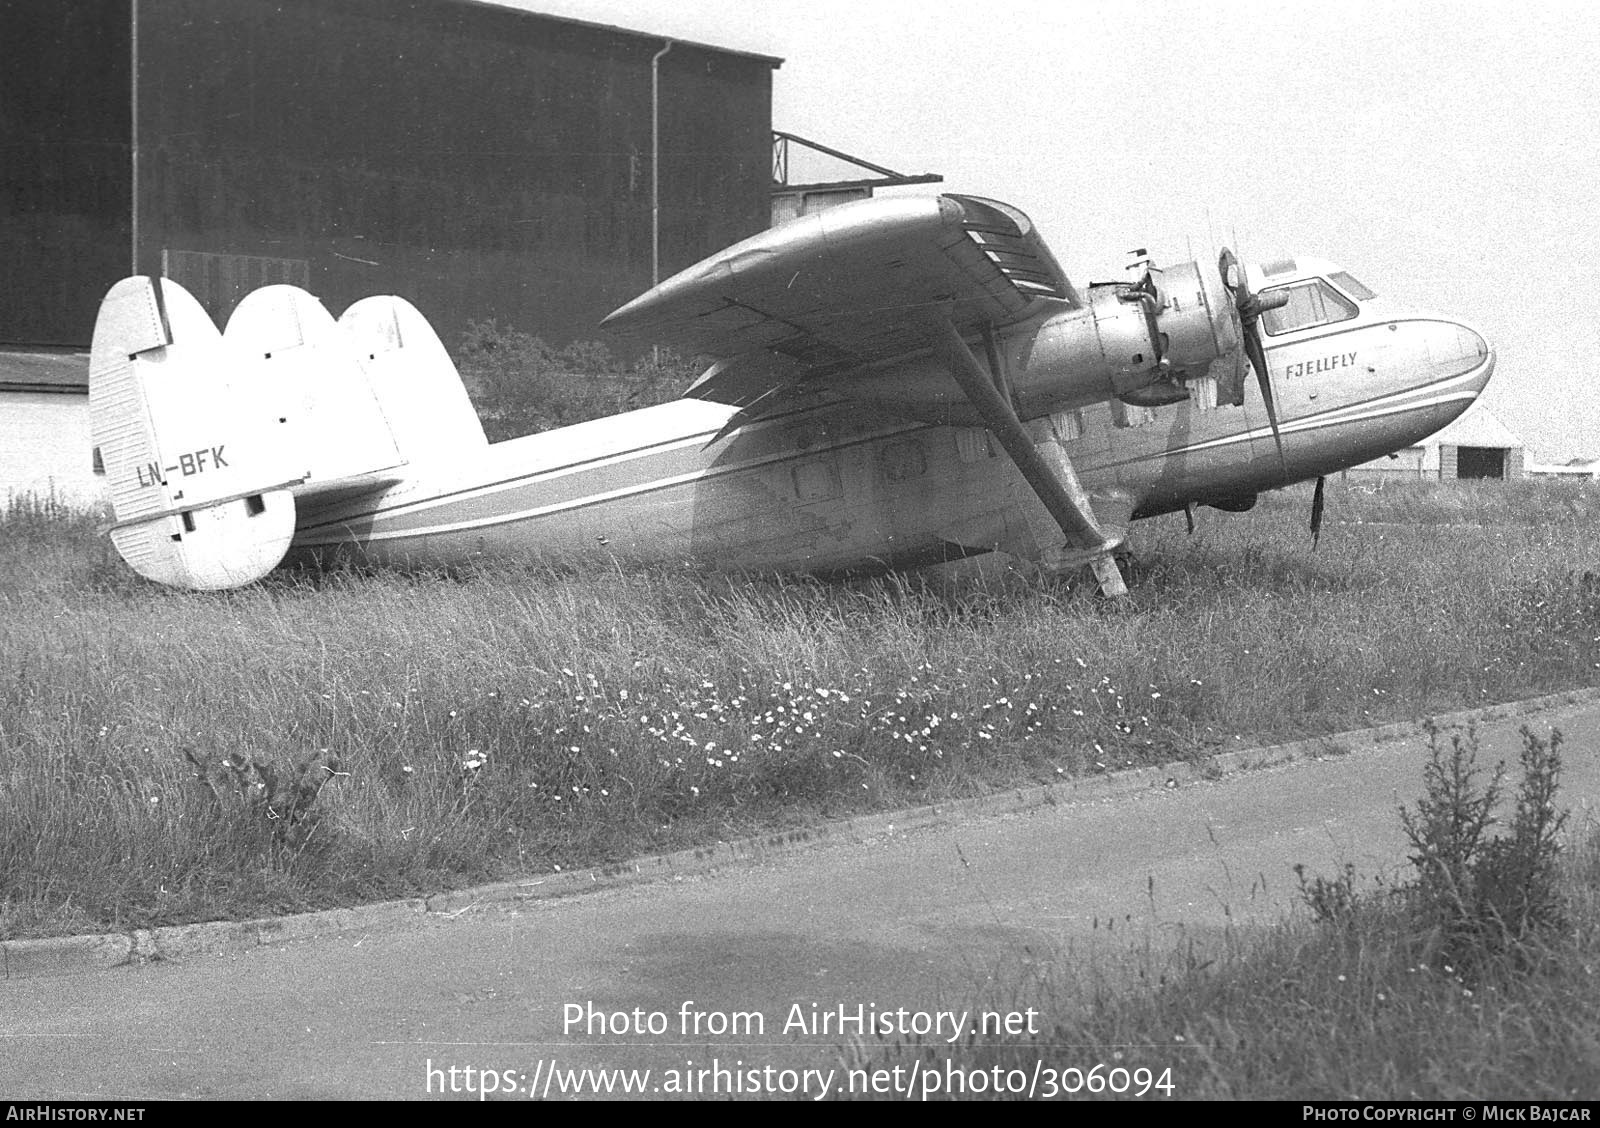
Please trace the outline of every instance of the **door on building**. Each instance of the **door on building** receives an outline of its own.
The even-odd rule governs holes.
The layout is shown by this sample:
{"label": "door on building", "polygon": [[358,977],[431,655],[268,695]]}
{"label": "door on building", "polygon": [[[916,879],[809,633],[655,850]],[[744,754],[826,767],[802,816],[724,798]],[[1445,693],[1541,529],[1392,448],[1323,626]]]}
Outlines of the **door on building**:
{"label": "door on building", "polygon": [[1458,448],[1457,467],[1457,477],[1461,479],[1501,479],[1505,478],[1506,452],[1503,448],[1469,447],[1463,446]]}

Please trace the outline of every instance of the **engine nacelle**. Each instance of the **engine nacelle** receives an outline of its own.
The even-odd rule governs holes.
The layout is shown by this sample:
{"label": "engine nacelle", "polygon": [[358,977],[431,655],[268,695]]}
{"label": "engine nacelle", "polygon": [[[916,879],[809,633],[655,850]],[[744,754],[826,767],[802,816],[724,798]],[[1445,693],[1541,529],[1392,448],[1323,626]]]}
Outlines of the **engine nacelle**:
{"label": "engine nacelle", "polygon": [[[1232,298],[1214,272],[1193,262],[1150,271],[1138,282],[1098,284],[1087,287],[1087,302],[1077,308],[1049,312],[1034,320],[1004,328],[988,339],[970,342],[976,357],[997,373],[1021,418],[1030,419],[1119,397],[1130,403],[1152,406],[1186,399],[1185,381],[1211,375],[1231,389],[1242,362],[1238,322]],[[973,425],[980,420],[939,358],[931,356],[895,366],[880,376],[853,374],[840,384],[851,398],[880,404],[901,413],[939,423]],[[1219,390],[1219,399],[1233,402],[1233,393]]]}
{"label": "engine nacelle", "polygon": [[1213,362],[1219,359],[1238,356],[1241,342],[1239,322],[1233,298],[1214,269],[1206,269],[1193,261],[1153,273],[1160,308],[1158,323],[1165,341],[1164,357],[1170,365],[1171,375],[1180,380],[1207,376]]}
{"label": "engine nacelle", "polygon": [[1223,377],[1231,387],[1242,358],[1238,320],[1232,298],[1215,273],[1194,262],[1149,271],[1140,282],[1090,286],[1088,308],[1050,318],[1026,344],[1025,365],[1013,370],[1018,411],[1026,418],[1114,397],[1145,407],[1178,402],[1187,397],[1186,381],[1211,375]]}

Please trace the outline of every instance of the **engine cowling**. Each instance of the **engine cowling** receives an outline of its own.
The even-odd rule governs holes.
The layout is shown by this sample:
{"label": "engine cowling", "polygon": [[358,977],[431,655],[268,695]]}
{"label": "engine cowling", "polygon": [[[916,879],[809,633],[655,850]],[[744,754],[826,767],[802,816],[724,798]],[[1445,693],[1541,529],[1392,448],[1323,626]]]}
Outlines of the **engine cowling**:
{"label": "engine cowling", "polygon": [[1025,417],[1073,407],[1114,396],[1141,407],[1179,402],[1188,396],[1187,381],[1209,376],[1219,379],[1219,400],[1237,403],[1243,372],[1238,319],[1233,302],[1217,276],[1193,261],[1166,268],[1151,268],[1138,283],[1115,283],[1091,286],[1088,308],[1051,318],[1029,342],[1025,367],[1016,372],[1018,410]]}
{"label": "engine cowling", "polygon": [[1212,375],[1211,366],[1219,359],[1240,357],[1239,322],[1234,302],[1214,270],[1203,269],[1199,263],[1191,261],[1153,274],[1160,303],[1159,327],[1166,340],[1165,357],[1170,364],[1172,374],[1179,379],[1192,379]]}
{"label": "engine cowling", "polygon": [[[1151,406],[1180,401],[1188,395],[1185,382],[1208,375],[1219,379],[1219,401],[1238,402],[1244,370],[1236,307],[1215,273],[1190,262],[1147,272],[1138,282],[1097,284],[1087,288],[1085,304],[1044,314],[1035,320],[1008,327],[973,346],[975,354],[995,369],[1022,419],[1034,418],[1118,397],[1129,403]],[[908,415],[940,423],[973,424],[978,418],[940,360],[930,357],[901,364],[880,376],[850,376],[847,386],[851,398],[882,404]]]}

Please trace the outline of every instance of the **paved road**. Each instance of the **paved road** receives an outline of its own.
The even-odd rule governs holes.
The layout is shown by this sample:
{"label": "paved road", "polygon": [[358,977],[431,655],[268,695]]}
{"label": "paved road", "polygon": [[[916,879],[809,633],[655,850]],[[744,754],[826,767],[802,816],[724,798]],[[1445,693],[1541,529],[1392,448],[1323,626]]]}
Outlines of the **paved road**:
{"label": "paved road", "polygon": [[[77,975],[0,982],[0,1098],[340,1097],[417,1098],[467,1084],[466,1066],[541,1091],[552,1066],[652,1068],[651,1085],[672,1084],[671,1070],[734,1069],[721,1084],[749,1083],[752,1068],[835,1069],[854,1031],[836,1022],[864,1007],[908,1024],[950,1010],[969,1026],[984,1007],[1046,1031],[1056,1015],[1025,1013],[1033,998],[1015,988],[1030,969],[1055,959],[1076,967],[1129,943],[1171,945],[1179,933],[1204,939],[1225,925],[1276,919],[1294,900],[1294,863],[1331,875],[1348,861],[1368,873],[1400,866],[1406,854],[1394,807],[1417,794],[1426,743],[1414,738],[1332,759],[1245,773],[1219,781],[1070,804],[835,845],[700,877],[497,909],[244,952]],[[1559,726],[1568,738],[1564,798],[1579,823],[1600,804],[1600,703],[1539,714],[1535,727]],[[1516,720],[1487,726],[1485,748],[1514,761]]]}

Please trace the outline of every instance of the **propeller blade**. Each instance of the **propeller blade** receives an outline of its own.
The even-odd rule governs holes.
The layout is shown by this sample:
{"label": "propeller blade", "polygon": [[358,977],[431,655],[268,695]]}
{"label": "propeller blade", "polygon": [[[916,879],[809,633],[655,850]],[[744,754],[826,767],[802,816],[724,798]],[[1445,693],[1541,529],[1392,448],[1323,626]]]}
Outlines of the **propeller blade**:
{"label": "propeller blade", "polygon": [[1313,550],[1317,548],[1319,542],[1324,512],[1324,497],[1325,477],[1319,476],[1316,482],[1313,496],[1310,520],[1310,529],[1313,539]]}
{"label": "propeller blade", "polygon": [[1276,407],[1263,349],[1256,325],[1253,321],[1248,323],[1244,334],[1247,351],[1254,369],[1278,454],[1281,468],[1287,477],[1288,471],[1286,457],[1283,446]]}
{"label": "propeller blade", "polygon": [[1219,254],[1219,270],[1224,284],[1233,294],[1237,306],[1240,300],[1240,292],[1244,285],[1243,273],[1239,266],[1237,258],[1229,248],[1224,247]]}
{"label": "propeller blade", "polygon": [[1219,271],[1225,286],[1232,292],[1240,325],[1243,348],[1255,372],[1282,469],[1286,478],[1288,470],[1276,406],[1258,324],[1261,313],[1284,306],[1288,300],[1287,293],[1279,293],[1263,298],[1250,291],[1245,268],[1230,249],[1224,248],[1219,256]]}

